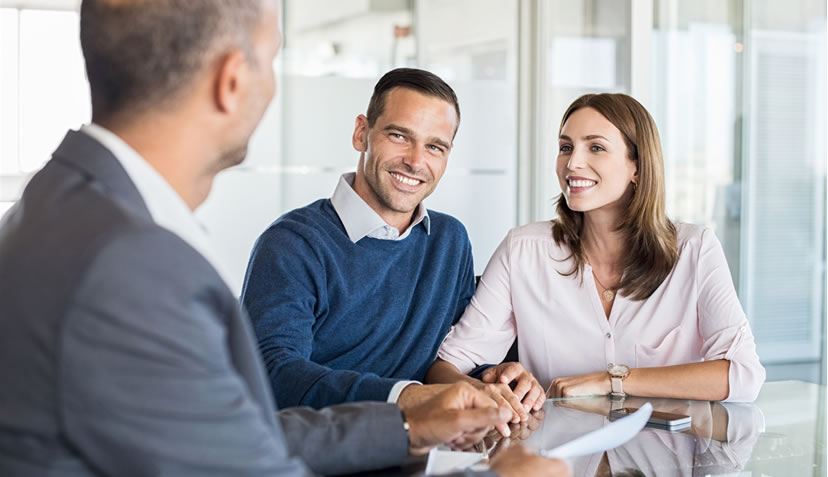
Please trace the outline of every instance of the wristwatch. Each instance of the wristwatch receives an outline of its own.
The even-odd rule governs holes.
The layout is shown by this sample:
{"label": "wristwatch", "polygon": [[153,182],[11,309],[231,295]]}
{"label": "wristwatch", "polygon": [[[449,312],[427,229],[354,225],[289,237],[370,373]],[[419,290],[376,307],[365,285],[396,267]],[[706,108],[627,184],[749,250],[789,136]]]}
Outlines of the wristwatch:
{"label": "wristwatch", "polygon": [[625,397],[626,395],[623,390],[622,381],[628,376],[630,369],[627,365],[619,364],[613,364],[608,367],[608,371],[611,381],[611,391],[610,396],[614,398]]}

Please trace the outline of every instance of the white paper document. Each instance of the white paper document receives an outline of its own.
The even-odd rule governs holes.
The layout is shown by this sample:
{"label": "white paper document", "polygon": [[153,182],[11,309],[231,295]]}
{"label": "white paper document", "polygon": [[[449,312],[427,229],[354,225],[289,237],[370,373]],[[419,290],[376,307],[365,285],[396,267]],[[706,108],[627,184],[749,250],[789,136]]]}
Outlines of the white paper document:
{"label": "white paper document", "polygon": [[483,455],[479,452],[464,452],[435,449],[430,450],[428,457],[425,473],[427,475],[440,475],[465,469],[482,461]]}
{"label": "white paper document", "polygon": [[609,450],[622,445],[637,435],[640,430],[644,428],[652,413],[652,406],[649,402],[641,406],[639,410],[628,416],[614,421],[605,426],[550,450],[543,450],[539,452],[543,456],[563,459],[579,457]]}
{"label": "white paper document", "polygon": [[[644,427],[648,421],[652,412],[652,407],[651,403],[645,403],[639,410],[628,416],[614,421],[601,428],[583,435],[553,449],[539,450],[538,454],[551,458],[568,459],[603,452],[622,445],[637,435]],[[426,469],[426,475],[439,475],[462,470],[480,463],[483,456],[477,452],[456,452],[445,450],[433,449],[429,454]]]}

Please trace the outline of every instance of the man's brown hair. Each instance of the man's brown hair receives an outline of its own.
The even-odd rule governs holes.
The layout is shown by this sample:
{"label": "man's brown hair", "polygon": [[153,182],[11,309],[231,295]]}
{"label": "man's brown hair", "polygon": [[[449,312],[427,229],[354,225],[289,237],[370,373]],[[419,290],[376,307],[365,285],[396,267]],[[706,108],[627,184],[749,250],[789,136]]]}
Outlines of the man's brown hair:
{"label": "man's brown hair", "polygon": [[455,135],[460,122],[460,112],[458,100],[454,91],[451,87],[435,74],[424,70],[412,68],[396,68],[382,76],[375,86],[366,114],[369,127],[373,127],[378,117],[382,115],[388,93],[395,88],[406,88],[428,96],[440,98],[453,105],[455,109],[457,120]]}

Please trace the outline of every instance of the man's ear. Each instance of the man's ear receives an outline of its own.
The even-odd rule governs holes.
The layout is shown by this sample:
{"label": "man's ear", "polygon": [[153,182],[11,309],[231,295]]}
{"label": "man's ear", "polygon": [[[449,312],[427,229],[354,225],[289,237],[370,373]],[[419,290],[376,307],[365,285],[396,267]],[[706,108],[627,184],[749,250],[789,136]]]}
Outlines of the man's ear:
{"label": "man's ear", "polygon": [[369,128],[368,124],[368,120],[366,116],[361,114],[355,118],[355,126],[352,138],[353,148],[359,152],[366,152],[368,145],[368,132]]}
{"label": "man's ear", "polygon": [[214,86],[215,103],[218,110],[224,113],[235,113],[241,107],[243,94],[248,86],[249,74],[247,62],[244,53],[240,50],[234,50],[221,58],[217,67]]}

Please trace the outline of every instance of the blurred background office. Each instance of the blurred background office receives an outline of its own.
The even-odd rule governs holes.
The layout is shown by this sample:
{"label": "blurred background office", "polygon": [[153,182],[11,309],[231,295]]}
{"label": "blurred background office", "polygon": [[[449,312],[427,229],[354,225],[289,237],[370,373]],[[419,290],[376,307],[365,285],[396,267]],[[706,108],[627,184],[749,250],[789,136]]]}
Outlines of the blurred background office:
{"label": "blurred background office", "polygon": [[[819,0],[283,0],[284,50],[275,64],[280,91],[256,133],[246,163],[219,176],[208,202],[198,212],[237,288],[240,284],[254,239],[281,213],[332,193],[340,173],[354,169],[358,157],[350,141],[355,116],[365,111],[375,81],[387,70],[401,66],[423,67],[440,75],[456,89],[464,116],[445,175],[427,206],[459,217],[469,230],[478,274],[509,227],[554,217],[554,200],[560,191],[554,170],[560,116],[571,101],[586,92],[624,92],[637,97],[652,113],[660,129],[666,161],[667,211],[672,219],[712,226],[724,245],[734,282],[753,329],[770,380],[793,379],[825,383],[826,245],[826,2]],[[78,38],[78,0],[0,0],[0,215],[18,198],[27,179],[43,165],[68,128],[76,128],[90,119],[90,103]]]}

